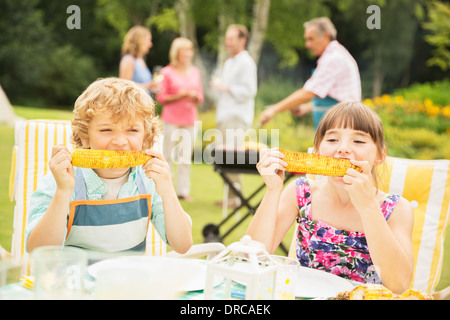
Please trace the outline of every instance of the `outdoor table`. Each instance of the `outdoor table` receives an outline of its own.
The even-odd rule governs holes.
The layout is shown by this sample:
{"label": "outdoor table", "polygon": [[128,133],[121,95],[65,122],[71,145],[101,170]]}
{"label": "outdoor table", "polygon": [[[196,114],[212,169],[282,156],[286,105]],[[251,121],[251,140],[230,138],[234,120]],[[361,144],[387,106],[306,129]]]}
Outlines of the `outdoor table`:
{"label": "outdoor table", "polygon": [[[0,300],[30,300],[34,299],[34,295],[33,290],[24,286],[24,282],[22,280],[21,282],[13,283],[0,288]],[[85,294],[83,299],[88,300],[94,300],[95,284],[95,279],[86,271],[85,280]],[[177,300],[204,300],[205,298],[202,290],[196,290],[194,291],[182,292],[173,299]],[[245,285],[235,282],[234,281],[231,290],[231,299],[241,300],[245,299]],[[220,290],[217,290],[213,297],[214,300],[222,300],[221,289],[225,284],[223,282],[215,287]],[[303,300],[306,299],[327,299],[327,297],[307,297],[303,298],[297,297],[295,298]],[[207,260],[191,259],[196,262],[207,263]],[[350,287],[356,286],[356,283],[348,281],[351,285]],[[182,258],[171,258],[174,259],[186,260]],[[94,259],[94,262],[100,260]]]}

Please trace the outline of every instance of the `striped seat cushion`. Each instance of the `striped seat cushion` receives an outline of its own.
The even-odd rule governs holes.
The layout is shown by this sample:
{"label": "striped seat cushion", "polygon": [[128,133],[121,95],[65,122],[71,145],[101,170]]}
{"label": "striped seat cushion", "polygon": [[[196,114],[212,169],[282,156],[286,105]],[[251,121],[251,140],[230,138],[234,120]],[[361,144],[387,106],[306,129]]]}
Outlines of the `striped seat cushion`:
{"label": "striped seat cushion", "polygon": [[413,280],[410,287],[432,293],[439,281],[444,255],[444,240],[449,218],[450,188],[449,160],[416,160],[388,157],[384,166],[380,166],[380,174],[381,182],[378,188],[384,192],[400,194],[411,203],[414,209],[413,247],[415,264]]}

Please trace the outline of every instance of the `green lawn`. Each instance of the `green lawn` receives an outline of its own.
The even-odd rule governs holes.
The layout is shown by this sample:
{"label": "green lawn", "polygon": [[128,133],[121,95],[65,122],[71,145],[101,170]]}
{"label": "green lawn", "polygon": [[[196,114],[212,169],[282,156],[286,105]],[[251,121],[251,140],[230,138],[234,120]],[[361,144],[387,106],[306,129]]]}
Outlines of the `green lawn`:
{"label": "green lawn", "polygon": [[[191,195],[195,201],[191,203],[181,202],[184,208],[192,218],[193,224],[193,236],[195,245],[204,241],[202,231],[205,225],[211,223],[217,224],[223,220],[222,209],[214,205],[215,201],[221,200],[223,195],[223,184],[219,174],[214,171],[212,166],[205,164],[193,164],[192,169],[192,190]],[[14,128],[0,126],[0,135],[1,139],[0,152],[0,245],[9,250],[11,245],[14,203],[10,202],[8,189],[9,181],[9,174],[11,163],[11,153],[14,142]],[[66,111],[62,111],[16,107],[16,113],[25,118],[58,119],[71,119],[73,113]],[[437,289],[450,286],[450,237],[447,236],[445,242],[445,254],[443,264],[441,280]],[[262,179],[257,175],[244,175],[244,193],[246,197],[262,184]],[[224,244],[227,245],[240,239],[244,233],[250,221],[250,216],[225,238]],[[232,217],[220,230],[222,234],[229,230],[237,221],[237,217]],[[293,231],[292,229],[284,240],[285,247],[289,247]],[[260,200],[262,192],[250,203],[255,204]],[[248,212],[243,209],[239,211],[241,218]],[[280,248],[276,254],[282,254]]]}

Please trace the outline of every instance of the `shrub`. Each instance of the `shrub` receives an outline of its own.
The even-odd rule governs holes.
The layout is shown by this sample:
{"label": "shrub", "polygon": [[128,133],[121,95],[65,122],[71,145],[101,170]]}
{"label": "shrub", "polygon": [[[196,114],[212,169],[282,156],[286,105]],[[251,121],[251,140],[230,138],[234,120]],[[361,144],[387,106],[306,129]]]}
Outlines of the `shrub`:
{"label": "shrub", "polygon": [[396,91],[393,95],[385,95],[371,99],[367,99],[362,102],[373,108],[381,117],[385,126],[393,126],[405,128],[425,128],[438,134],[450,134],[450,81],[444,80],[439,82],[420,84],[415,84],[407,88]]}
{"label": "shrub", "polygon": [[[389,155],[399,157],[417,159],[450,159],[450,146],[449,142],[450,128],[450,81],[445,80],[431,84],[415,85],[392,94],[362,101],[377,112],[382,120],[385,131],[387,149]],[[293,117],[289,112],[284,112],[275,116],[273,120],[266,124],[262,129],[267,129],[270,135],[271,130],[278,130],[279,135],[277,141],[268,141],[269,145],[276,142],[282,148],[301,151],[307,151],[309,147],[312,147],[315,133],[312,125],[311,116],[307,116],[300,118]],[[256,107],[255,124],[257,122],[261,111],[267,106],[283,99],[299,87],[290,81],[274,77],[261,84],[256,99]],[[202,135],[208,129],[216,127],[215,118],[215,109],[207,112],[200,113],[200,119],[202,123]],[[202,148],[212,141],[202,141]]]}
{"label": "shrub", "polygon": [[71,45],[66,45],[54,49],[48,58],[47,66],[41,76],[40,86],[41,88],[41,97],[44,97],[46,102],[50,104],[67,105],[71,108],[77,98],[86,88],[90,84],[98,77],[98,71],[92,58],[83,55],[75,48]]}

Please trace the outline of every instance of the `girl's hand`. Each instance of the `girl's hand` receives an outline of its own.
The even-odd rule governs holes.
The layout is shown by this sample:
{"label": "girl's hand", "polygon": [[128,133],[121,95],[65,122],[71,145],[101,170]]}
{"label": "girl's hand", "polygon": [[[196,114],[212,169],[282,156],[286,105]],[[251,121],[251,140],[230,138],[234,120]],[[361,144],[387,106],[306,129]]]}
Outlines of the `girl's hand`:
{"label": "girl's hand", "polygon": [[260,159],[256,167],[258,171],[262,177],[265,183],[268,190],[279,189],[281,190],[283,186],[285,172],[287,164],[281,159],[285,156],[275,148],[273,149],[262,149],[260,152]]}
{"label": "girl's hand", "polygon": [[164,159],[162,154],[152,149],[145,150],[146,154],[153,157],[145,163],[142,167],[147,177],[154,180],[157,193],[161,195],[169,191],[173,190],[173,186],[172,182],[171,171],[168,163]]}
{"label": "girl's hand", "polygon": [[58,189],[63,190],[72,191],[75,185],[74,170],[71,161],[71,154],[69,150],[63,144],[58,146],[54,146],[52,150],[52,155],[49,161],[49,167],[55,179]]}
{"label": "girl's hand", "polygon": [[359,172],[356,170],[351,168],[347,170],[347,174],[343,178],[344,184],[344,189],[349,193],[350,199],[353,205],[357,210],[362,209],[367,206],[370,202],[375,200],[375,195],[372,176],[371,171],[371,167],[367,161],[361,161],[351,160],[351,163],[361,168],[363,172]]}

